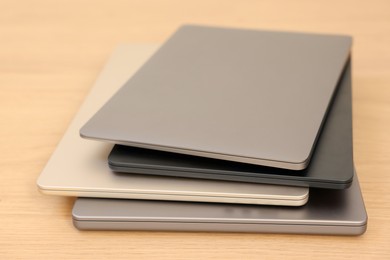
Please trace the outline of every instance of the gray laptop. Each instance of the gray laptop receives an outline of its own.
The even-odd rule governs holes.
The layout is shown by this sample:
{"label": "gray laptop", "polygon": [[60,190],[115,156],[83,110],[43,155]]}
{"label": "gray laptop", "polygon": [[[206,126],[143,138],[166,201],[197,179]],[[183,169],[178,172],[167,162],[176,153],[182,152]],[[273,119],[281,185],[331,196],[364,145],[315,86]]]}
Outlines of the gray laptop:
{"label": "gray laptop", "polygon": [[133,199],[171,200],[213,202],[261,204],[300,206],[306,203],[309,195],[308,187],[295,187],[261,184],[179,178],[170,177],[115,173],[110,170],[107,164],[107,157],[113,145],[108,143],[94,142],[80,138],[79,129],[98,109],[139,67],[156,48],[156,46],[140,45],[124,45],[118,47],[100,75],[91,91],[73,120],[41,174],[37,182],[39,189],[46,194],[66,196],[116,198]]}
{"label": "gray laptop", "polygon": [[356,175],[352,186],[348,189],[341,190],[311,189],[311,198],[305,206],[292,208],[287,207],[203,203],[130,200],[98,199],[78,198],[73,209],[73,223],[78,229],[89,230],[135,230],[158,231],[198,231],[221,232],[260,232],[283,233],[318,234],[349,235],[359,235],[365,232],[367,224],[367,215]]}
{"label": "gray laptop", "polygon": [[138,147],[281,168],[300,170],[307,167],[325,116],[334,93],[340,76],[349,56],[352,38],[344,36],[263,31],[217,28],[197,26],[182,26],[100,110],[80,129],[81,137]]}

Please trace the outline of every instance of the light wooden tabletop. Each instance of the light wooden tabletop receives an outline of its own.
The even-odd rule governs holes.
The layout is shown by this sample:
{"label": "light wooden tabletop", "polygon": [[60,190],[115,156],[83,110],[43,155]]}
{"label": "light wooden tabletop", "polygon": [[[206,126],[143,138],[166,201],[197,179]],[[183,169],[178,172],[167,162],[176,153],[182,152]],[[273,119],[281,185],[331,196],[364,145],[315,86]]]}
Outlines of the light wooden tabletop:
{"label": "light wooden tabletop", "polygon": [[[390,259],[390,1],[277,1],[176,1],[172,0],[158,1],[82,1],[78,0],[54,1],[27,1],[1,0],[0,5],[0,185],[0,259],[125,259],[164,258],[197,259],[210,258],[233,259],[283,258],[367,258]],[[182,23],[190,23],[248,28],[348,34],[354,36],[353,57],[353,102],[354,158],[369,217],[368,230],[363,236],[355,237],[261,234],[148,232],[80,232],[73,227],[70,214],[74,199],[42,195],[37,191],[36,180],[112,50],[120,43],[161,43]]]}

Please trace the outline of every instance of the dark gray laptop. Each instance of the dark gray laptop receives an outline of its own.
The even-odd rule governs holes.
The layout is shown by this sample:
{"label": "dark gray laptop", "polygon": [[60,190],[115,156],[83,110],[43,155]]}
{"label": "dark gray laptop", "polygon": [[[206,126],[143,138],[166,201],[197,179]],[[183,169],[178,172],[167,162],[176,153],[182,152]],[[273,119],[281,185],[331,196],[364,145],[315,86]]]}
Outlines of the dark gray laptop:
{"label": "dark gray laptop", "polygon": [[141,68],[79,131],[82,137],[131,146],[266,166],[298,170],[306,168],[309,163],[313,149],[342,71],[349,56],[351,45],[351,37],[345,36],[246,30],[205,27],[199,26],[182,26]]}
{"label": "dark gray laptop", "polygon": [[87,230],[135,230],[158,231],[198,231],[221,232],[256,232],[279,233],[320,234],[345,235],[359,235],[365,232],[367,224],[367,215],[356,175],[352,186],[347,190],[310,189],[311,196],[309,201],[305,206],[299,207],[257,206],[249,205],[157,201],[134,200],[78,198],[73,209],[73,223],[78,229]]}
{"label": "dark gray laptop", "polygon": [[125,146],[115,146],[109,157],[109,165],[112,170],[119,172],[186,177],[191,178],[198,178],[275,184],[339,189],[348,187],[351,183],[353,176],[352,118],[351,89],[351,72],[350,63],[348,62],[341,79],[335,96],[322,130],[309,166],[304,170],[298,171],[281,169],[226,161],[159,151]]}

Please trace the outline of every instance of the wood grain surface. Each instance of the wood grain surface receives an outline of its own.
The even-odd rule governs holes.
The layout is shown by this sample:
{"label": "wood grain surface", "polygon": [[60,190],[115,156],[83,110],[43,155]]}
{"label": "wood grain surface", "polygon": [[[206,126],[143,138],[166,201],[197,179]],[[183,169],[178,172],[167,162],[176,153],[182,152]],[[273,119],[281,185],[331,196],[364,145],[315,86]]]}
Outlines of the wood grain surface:
{"label": "wood grain surface", "polygon": [[[0,241],[0,259],[219,259],[320,259],[325,258],[348,259],[390,259],[390,0],[355,1],[214,1],[210,0],[182,1],[167,0],[163,1],[91,1],[81,0],[53,1],[45,0],[30,1],[0,0]],[[368,231],[361,237],[258,234],[150,232],[80,232],[73,227],[70,213],[74,199],[42,195],[38,192],[35,182],[112,50],[120,43],[162,43],[178,26],[184,23],[263,29],[348,34],[354,36],[353,57],[353,101],[354,157],[369,217]]]}

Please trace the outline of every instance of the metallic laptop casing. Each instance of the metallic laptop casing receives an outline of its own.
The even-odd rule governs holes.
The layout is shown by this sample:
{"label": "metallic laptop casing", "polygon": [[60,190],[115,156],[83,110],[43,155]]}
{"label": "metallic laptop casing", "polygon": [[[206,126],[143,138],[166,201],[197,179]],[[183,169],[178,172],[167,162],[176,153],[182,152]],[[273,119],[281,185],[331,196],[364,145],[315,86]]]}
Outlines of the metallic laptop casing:
{"label": "metallic laptop casing", "polygon": [[156,46],[140,45],[123,45],[116,50],[96,82],[93,88],[67,130],[40,176],[37,182],[39,188],[43,193],[55,195],[137,199],[172,200],[260,204],[299,206],[305,204],[308,198],[308,188],[245,183],[237,183],[222,181],[216,181],[130,174],[121,174],[112,172],[107,165],[108,155],[112,148],[112,144],[95,142],[83,139],[79,136],[79,129],[98,109],[136,70],[156,48]]}
{"label": "metallic laptop casing", "polygon": [[340,190],[314,189],[310,190],[311,197],[307,204],[301,207],[288,207],[201,203],[156,201],[125,200],[105,199],[91,199],[79,198],[74,205],[72,214],[75,227],[82,230],[134,230],[157,231],[191,231],[222,232],[255,232],[342,235],[359,235],[365,232],[367,225],[367,215],[356,175],[352,186],[348,189]]}
{"label": "metallic laptop casing", "polygon": [[79,131],[82,137],[131,146],[240,162],[294,170],[301,170],[307,167],[325,116],[344,67],[348,59],[352,42],[351,37],[345,36],[247,30],[193,26],[183,26],[171,37],[161,47],[129,80]]}

